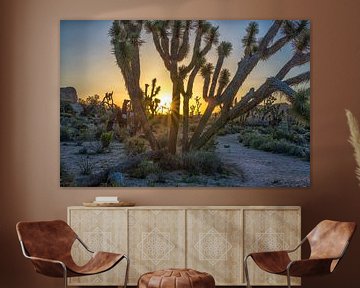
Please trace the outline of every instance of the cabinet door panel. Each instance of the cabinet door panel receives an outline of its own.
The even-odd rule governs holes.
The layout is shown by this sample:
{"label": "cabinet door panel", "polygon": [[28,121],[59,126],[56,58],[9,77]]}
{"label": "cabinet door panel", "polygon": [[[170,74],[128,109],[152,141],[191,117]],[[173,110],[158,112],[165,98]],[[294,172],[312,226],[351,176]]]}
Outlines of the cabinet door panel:
{"label": "cabinet door panel", "polygon": [[130,279],[130,284],[136,284],[140,275],[147,272],[168,268],[185,268],[185,210],[145,209],[143,210],[135,209],[129,211],[129,255],[131,260]]}
{"label": "cabinet door panel", "polygon": [[[292,210],[271,209],[253,210],[244,210],[244,250],[245,248],[244,254],[246,255],[252,252],[272,251],[292,249],[297,246],[300,242],[301,233],[300,228],[300,210],[296,209]],[[252,285],[286,285],[286,277],[267,273],[263,271],[254,263],[252,259],[248,259],[250,281]],[[295,253],[293,253],[292,258],[300,259],[301,255],[300,249]],[[293,285],[300,284],[299,278],[293,278],[292,281]]]}
{"label": "cabinet door panel", "polygon": [[242,215],[241,210],[207,210],[187,210],[187,266],[194,269],[207,272],[213,275],[217,285],[238,285],[242,282],[242,261],[243,257],[242,250]]}
{"label": "cabinet door panel", "polygon": [[[102,251],[127,254],[127,217],[125,209],[107,210],[109,209],[71,209],[68,216],[69,224],[89,248],[94,251]],[[68,280],[70,285],[122,285],[124,280],[125,268],[125,261],[121,261],[117,266],[106,272],[91,276],[77,277],[73,277]],[[90,253],[86,251],[77,240],[72,247],[72,255],[76,263],[83,264],[87,262],[90,257]]]}

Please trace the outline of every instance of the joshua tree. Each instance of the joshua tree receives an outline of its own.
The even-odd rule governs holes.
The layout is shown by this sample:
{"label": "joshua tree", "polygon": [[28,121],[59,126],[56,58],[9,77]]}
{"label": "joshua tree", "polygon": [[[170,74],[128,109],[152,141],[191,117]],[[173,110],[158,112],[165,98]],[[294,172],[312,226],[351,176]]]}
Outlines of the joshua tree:
{"label": "joshua tree", "polygon": [[258,49],[256,35],[257,35],[259,31],[258,24],[255,22],[250,22],[247,28],[246,29],[247,34],[243,37],[242,41],[244,49],[245,49],[244,52],[245,56],[252,56],[257,50]]}
{"label": "joshua tree", "polygon": [[114,20],[112,26],[108,34],[111,36],[111,43],[113,47],[113,52],[116,58],[116,61],[122,73],[126,87],[132,103],[135,112],[139,120],[152,149],[155,150],[159,149],[159,145],[153,134],[149,124],[141,101],[143,93],[140,87],[139,81],[140,79],[140,59],[139,48],[142,43],[140,36],[143,24],[142,21],[132,21],[128,20],[124,21],[118,20]]}
{"label": "joshua tree", "polygon": [[[204,80],[203,91],[203,98],[208,104],[203,116],[200,120],[199,124],[196,129],[190,142],[190,145],[200,136],[213,112],[214,108],[218,105],[216,99],[220,96],[226,86],[229,82],[230,78],[230,73],[228,69],[222,69],[225,58],[229,56],[231,52],[232,48],[232,43],[223,41],[220,44],[217,49],[218,59],[215,67],[210,63],[205,64],[201,70],[201,74]],[[218,83],[218,89],[215,95],[215,88]],[[211,80],[211,86],[209,85]]]}
{"label": "joshua tree", "polygon": [[142,100],[143,100],[143,104],[145,111],[149,114],[153,116],[155,115],[159,107],[160,99],[154,97],[160,93],[161,88],[160,86],[156,86],[157,79],[155,77],[152,81],[150,94],[149,91],[149,84],[145,84],[144,96]]}
{"label": "joshua tree", "polygon": [[116,107],[115,106],[113,99],[113,91],[111,92],[106,92],[104,97],[101,103],[103,103],[101,104],[105,106],[103,107],[106,107],[112,110]]}
{"label": "joshua tree", "polygon": [[[250,23],[246,31],[247,33],[243,39],[244,55],[238,64],[238,67],[233,77],[220,94],[216,95],[213,105],[210,101],[200,121],[201,125],[193,135],[190,144],[190,149],[198,149],[204,145],[213,135],[229,121],[234,119],[250,111],[265,99],[270,96],[275,92],[280,91],[284,93],[290,102],[294,102],[295,91],[290,87],[309,80],[310,73],[306,72],[286,80],[283,80],[291,69],[306,63],[310,60],[309,44],[310,40],[307,21],[286,21],[276,20],[271,26],[263,38],[258,42],[256,38],[258,31],[257,25],[253,22]],[[269,78],[256,90],[252,88],[249,92],[242,97],[234,106],[233,103],[237,93],[247,77],[261,60],[265,60],[273,55],[289,42],[293,43],[295,50],[292,57],[280,70],[274,77]],[[217,119],[205,132],[204,129],[215,107],[222,105],[220,116]],[[274,40],[280,30],[281,36],[275,41]],[[204,88],[206,85],[206,78],[204,81]]]}
{"label": "joshua tree", "polygon": [[310,90],[311,89],[308,88],[304,89],[300,89],[295,93],[293,101],[291,110],[290,110],[297,120],[299,120],[305,124],[309,124],[310,120]]}
{"label": "joshua tree", "polygon": [[201,113],[200,109],[202,105],[201,101],[200,103],[200,98],[198,95],[196,98],[195,96],[196,109],[196,113],[199,117],[201,114]]}
{"label": "joshua tree", "polygon": [[159,100],[161,99],[156,98],[151,102],[150,109],[150,110],[152,114],[152,116],[156,115],[160,107],[159,105],[161,101]]}
{"label": "joshua tree", "polygon": [[[170,78],[173,84],[171,110],[171,116],[168,146],[170,153],[175,154],[178,134],[180,115],[180,98],[181,92],[184,92],[184,79],[193,69],[198,70],[200,65],[199,60],[205,56],[210,50],[214,44],[217,44],[218,38],[218,27],[212,26],[209,22],[200,20],[195,22],[189,21],[147,21],[145,26],[148,33],[152,34],[154,44],[166,67],[170,74]],[[189,41],[190,33],[193,28],[195,29],[195,38],[191,60],[188,65],[179,67],[179,63],[188,55],[189,49]],[[201,47],[203,40],[205,44],[204,47]]]}
{"label": "joshua tree", "polygon": [[[225,58],[231,53],[232,45],[228,42],[222,42],[217,48],[218,57],[215,66],[206,62],[204,58],[210,50],[218,41],[218,28],[205,21],[146,21],[145,25],[147,32],[151,33],[154,44],[164,63],[173,84],[169,141],[169,153],[176,153],[176,147],[179,124],[180,94],[184,97],[183,151],[190,149],[200,149],[221,128],[229,121],[247,114],[259,104],[276,92],[281,92],[285,94],[288,100],[293,104],[296,99],[296,93],[291,86],[310,80],[310,72],[306,72],[285,80],[284,79],[293,68],[302,65],[310,60],[309,44],[310,40],[307,21],[286,21],[276,20],[271,26],[261,40],[257,40],[258,26],[255,22],[250,22],[243,40],[244,54],[238,63],[236,71],[232,77],[227,69],[222,68]],[[142,27],[142,21],[114,21],[110,33],[116,59],[124,78],[135,112],[139,117],[145,133],[153,150],[159,148],[158,144],[149,126],[144,108],[141,103],[142,91],[139,85],[140,70],[139,49],[141,43],[140,34]],[[257,89],[252,88],[236,102],[237,93],[249,75],[260,61],[265,61],[273,55],[288,43],[293,43],[294,53],[291,58],[279,71],[275,76],[269,78]],[[189,100],[192,96],[194,80],[200,70],[204,79],[203,98],[207,106],[194,133],[188,142],[188,133]],[[194,30],[194,44],[188,65],[179,66],[188,54],[190,47],[189,43],[190,33]],[[205,130],[209,120],[216,107],[221,107],[219,115],[209,128]]]}
{"label": "joshua tree", "polygon": [[191,105],[190,108],[190,115],[193,116],[194,116],[196,107],[195,105]]}

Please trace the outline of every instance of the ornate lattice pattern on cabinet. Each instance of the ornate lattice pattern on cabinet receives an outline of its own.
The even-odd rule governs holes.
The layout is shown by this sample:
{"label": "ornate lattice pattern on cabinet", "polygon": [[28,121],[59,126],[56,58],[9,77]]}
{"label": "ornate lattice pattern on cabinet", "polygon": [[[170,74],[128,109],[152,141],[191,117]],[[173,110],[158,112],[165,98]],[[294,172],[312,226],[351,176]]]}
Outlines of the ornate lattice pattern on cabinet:
{"label": "ornate lattice pattern on cabinet", "polygon": [[[167,268],[182,268],[186,267],[207,272],[213,275],[217,285],[238,286],[246,284],[243,273],[243,258],[248,253],[257,251],[287,249],[294,247],[300,242],[301,234],[301,207],[287,206],[244,206],[182,207],[165,206],[157,207],[145,206],[147,207],[114,207],[104,208],[68,207],[68,222],[83,240],[94,250],[120,252],[128,254],[131,259],[129,281],[129,285],[136,285],[140,275],[146,272]],[[123,263],[116,268],[105,273],[87,277],[71,278],[69,285],[84,285],[88,286],[111,285],[122,285],[125,266]],[[250,262],[250,275],[251,283],[255,285],[285,285],[287,280],[283,277],[265,273]],[[72,253],[76,261],[83,264],[89,257],[78,245],[74,245]],[[294,279],[293,284],[300,284],[299,279]],[[300,259],[300,251],[293,256]]]}

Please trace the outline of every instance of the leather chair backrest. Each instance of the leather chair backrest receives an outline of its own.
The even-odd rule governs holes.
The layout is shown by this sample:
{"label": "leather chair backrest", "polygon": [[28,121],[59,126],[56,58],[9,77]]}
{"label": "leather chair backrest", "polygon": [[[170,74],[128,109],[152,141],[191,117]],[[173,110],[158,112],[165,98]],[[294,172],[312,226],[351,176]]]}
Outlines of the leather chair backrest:
{"label": "leather chair backrest", "polygon": [[21,222],[17,223],[16,228],[19,240],[22,241],[28,254],[31,256],[50,259],[57,259],[59,260],[68,258],[71,254],[71,248],[76,238],[76,234],[67,223],[61,220],[55,220],[53,221],[27,222]]}
{"label": "leather chair backrest", "polygon": [[328,220],[324,220],[317,225],[307,236],[310,245],[311,251],[310,259],[317,258],[335,258],[340,257],[344,253],[346,248],[354,233],[356,228],[356,223],[352,222],[341,222]]}

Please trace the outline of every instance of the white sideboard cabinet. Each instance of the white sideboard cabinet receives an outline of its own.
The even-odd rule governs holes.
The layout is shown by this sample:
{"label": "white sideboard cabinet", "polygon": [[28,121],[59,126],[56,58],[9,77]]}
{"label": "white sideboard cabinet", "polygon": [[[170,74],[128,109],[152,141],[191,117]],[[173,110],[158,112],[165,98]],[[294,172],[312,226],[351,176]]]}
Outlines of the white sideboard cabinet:
{"label": "white sideboard cabinet", "polygon": [[[68,208],[68,223],[85,243],[93,250],[98,250],[128,254],[130,262],[129,285],[136,285],[140,275],[146,272],[167,268],[189,268],[210,273],[214,276],[217,286],[245,286],[245,280],[243,270],[243,257],[251,252],[288,249],[295,247],[300,242],[301,234],[301,208],[297,206],[170,206],[105,207],[93,208],[77,206]],[[69,285],[97,286],[122,285],[125,269],[125,261],[108,272],[91,276],[70,278]],[[251,261],[249,261],[250,278],[252,285],[286,285],[286,277],[279,276],[263,272]],[[74,244],[72,251],[73,257],[79,263],[85,263],[89,258],[88,253],[80,245]],[[300,279],[292,279],[293,285],[300,285]],[[300,258],[300,249],[292,257]]]}

